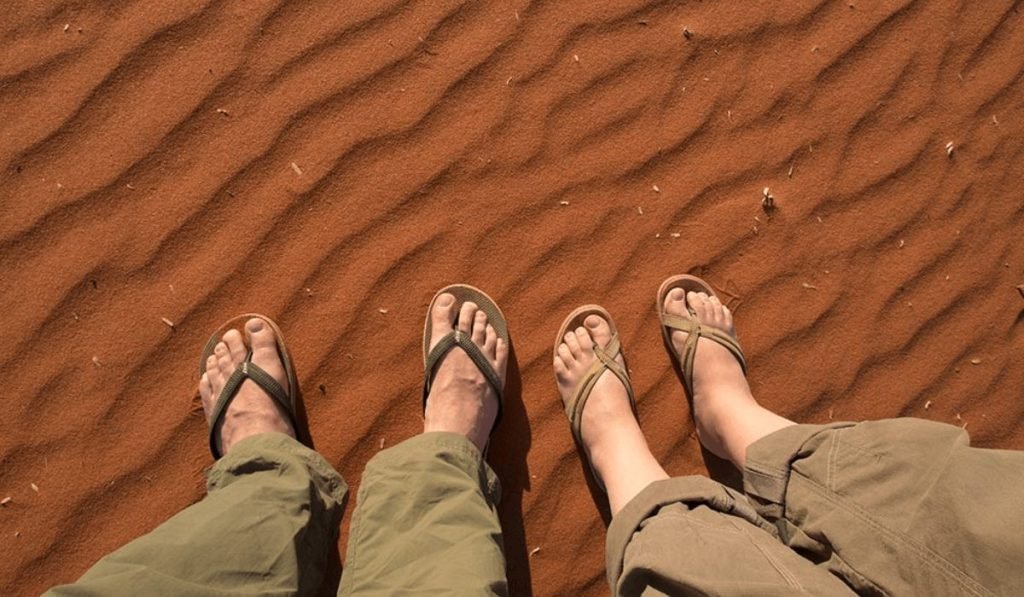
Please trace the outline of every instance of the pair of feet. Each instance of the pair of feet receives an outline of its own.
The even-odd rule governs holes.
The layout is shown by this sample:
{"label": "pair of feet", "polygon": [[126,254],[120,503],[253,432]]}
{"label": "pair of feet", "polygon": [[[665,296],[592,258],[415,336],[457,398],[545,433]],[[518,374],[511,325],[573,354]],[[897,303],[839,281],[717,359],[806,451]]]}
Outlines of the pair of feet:
{"label": "pair of feet", "polygon": [[[442,362],[433,381],[426,405],[424,431],[446,431],[466,435],[481,451],[486,444],[498,412],[498,398],[477,367],[462,349],[453,349]],[[295,437],[290,418],[255,382],[246,379],[229,405],[216,432],[221,453],[226,455],[234,444],[249,436],[277,431]],[[482,351],[504,384],[509,347],[497,334],[487,319],[487,315],[472,302],[466,302],[456,309],[455,298],[450,294],[442,294],[435,302],[430,317],[432,329],[432,347],[446,334],[456,328],[466,334]],[[248,350],[240,332],[233,329],[226,332],[206,362],[206,368],[199,382],[199,392],[206,417],[210,418],[223,388],[238,365],[246,359]],[[262,319],[252,318],[245,323],[245,330],[252,353],[251,361],[262,368],[284,387],[288,387],[287,376],[277,348],[275,333]]]}
{"label": "pair of feet", "polygon": [[[722,345],[701,338],[695,358],[692,404],[699,438],[708,449],[742,467],[746,446],[786,421],[757,406],[738,362]],[[668,477],[652,455],[633,415],[624,385],[607,370],[598,380],[582,414],[581,434],[587,455],[608,491],[613,513],[651,482]],[[482,450],[486,444],[498,411],[498,397],[466,353],[456,348],[444,359],[435,377],[426,404],[424,431],[445,431],[463,434]],[[235,443],[252,435],[275,431],[295,436],[288,417],[253,381],[244,381],[217,431],[222,453],[227,453]],[[434,343],[457,326],[478,345],[504,383],[509,347],[498,337],[483,311],[471,302],[464,303],[457,311],[454,296],[446,294],[439,296],[430,315]],[[607,320],[592,314],[581,327],[566,333],[554,362],[556,381],[563,401],[568,399],[597,356],[593,348],[606,346],[612,335]],[[200,382],[200,395],[208,418],[229,376],[248,354],[241,333],[230,329],[216,346]],[[716,327],[734,336],[732,313],[716,297],[674,289],[665,297],[666,312],[685,316],[689,304],[702,325]],[[286,374],[276,347],[274,332],[257,317],[245,323],[254,362],[287,388]],[[674,330],[671,339],[678,352],[682,349],[687,333]]]}

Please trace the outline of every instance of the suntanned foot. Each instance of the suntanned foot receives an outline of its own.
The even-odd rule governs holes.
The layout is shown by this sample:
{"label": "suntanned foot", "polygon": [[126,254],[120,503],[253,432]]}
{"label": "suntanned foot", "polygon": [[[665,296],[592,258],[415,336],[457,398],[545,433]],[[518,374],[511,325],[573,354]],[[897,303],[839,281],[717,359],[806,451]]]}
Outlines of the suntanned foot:
{"label": "suntanned foot", "polygon": [[[651,453],[630,405],[628,393],[621,380],[609,370],[604,370],[594,385],[582,412],[580,433],[584,449],[596,473],[604,484],[613,516],[650,483],[669,478]],[[609,324],[602,316],[592,314],[585,319],[582,326],[567,332],[558,347],[554,362],[556,381],[563,404],[569,400],[591,366],[597,359],[594,346],[606,347],[613,336]],[[625,364],[621,353],[615,359],[621,364]]]}
{"label": "suntanned foot", "polygon": [[[609,370],[605,370],[596,382],[584,407],[581,419],[581,436],[584,447],[595,469],[601,474],[609,454],[615,452],[617,440],[623,437],[623,431],[638,433],[639,428],[631,408],[627,391],[621,380]],[[566,333],[557,349],[557,355],[554,360],[554,368],[558,389],[564,404],[569,400],[591,366],[598,358],[595,352],[595,346],[605,347],[613,337],[608,322],[594,313],[584,320],[584,325]],[[615,358],[621,365],[625,364],[621,353]]]}
{"label": "suntanned foot", "polygon": [[[706,448],[720,457],[730,457],[723,436],[726,427],[739,410],[752,406],[757,406],[739,362],[727,348],[712,340],[701,338],[698,343],[693,368],[693,414],[699,439]],[[678,315],[687,315],[687,303],[691,306],[702,325],[718,328],[735,338],[735,332],[732,313],[717,297],[701,292],[687,292],[677,287],[667,294],[664,307],[667,312]],[[673,329],[671,339],[677,354],[681,353],[688,333]]]}
{"label": "suntanned foot", "polygon": [[[445,355],[436,373],[427,399],[424,418],[424,432],[443,431],[463,434],[480,449],[484,449],[498,413],[499,397],[478,368],[462,348],[454,347]],[[445,293],[437,297],[431,312],[431,348],[456,327],[464,333],[479,347],[504,384],[508,357],[508,347],[488,322],[486,314],[473,302],[463,303],[457,312],[454,295]]]}
{"label": "suntanned foot", "polygon": [[[246,379],[229,405],[217,432],[221,454],[226,454],[235,443],[249,436],[269,432],[280,432],[295,438],[295,432],[288,417],[270,396],[251,380]],[[206,362],[206,370],[199,381],[199,390],[203,407],[208,421],[220,396],[221,391],[238,364],[244,361],[248,352],[241,334],[238,330],[232,329],[225,333]],[[282,361],[277,349],[274,331],[260,317],[247,320],[245,327],[253,353],[252,362],[262,368],[287,390],[289,385]]]}

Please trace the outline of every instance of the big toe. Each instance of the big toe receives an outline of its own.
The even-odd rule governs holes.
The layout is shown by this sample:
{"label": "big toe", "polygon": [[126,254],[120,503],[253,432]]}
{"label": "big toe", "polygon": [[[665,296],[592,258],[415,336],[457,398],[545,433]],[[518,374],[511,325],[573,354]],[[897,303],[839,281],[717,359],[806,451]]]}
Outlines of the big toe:
{"label": "big toe", "polygon": [[283,364],[277,348],[277,339],[274,331],[262,318],[252,318],[246,322],[246,329],[253,355],[252,360],[280,382],[283,386],[285,382]]}
{"label": "big toe", "polygon": [[612,338],[612,333],[609,323],[603,318],[595,314],[591,314],[585,319],[584,324],[593,341],[595,346],[600,347],[606,347]]}
{"label": "big toe", "polygon": [[455,309],[455,300],[454,296],[448,293],[444,293],[437,297],[431,310],[431,348],[439,342],[442,337],[453,330],[457,313]]}
{"label": "big toe", "polygon": [[664,308],[667,313],[683,316],[688,314],[686,303],[686,294],[684,290],[680,288],[674,288],[668,292],[665,298]]}

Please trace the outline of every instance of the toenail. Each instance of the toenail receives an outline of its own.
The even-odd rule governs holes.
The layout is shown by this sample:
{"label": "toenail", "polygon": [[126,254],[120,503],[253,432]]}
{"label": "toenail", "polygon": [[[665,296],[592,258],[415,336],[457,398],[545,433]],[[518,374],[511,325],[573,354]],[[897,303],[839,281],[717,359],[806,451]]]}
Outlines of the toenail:
{"label": "toenail", "polygon": [[247,328],[249,331],[254,333],[262,330],[264,326],[263,320],[258,318],[254,318],[247,323]]}
{"label": "toenail", "polygon": [[450,305],[454,302],[454,296],[447,294],[445,294],[437,298],[437,303],[439,306],[446,307]]}
{"label": "toenail", "polygon": [[586,319],[585,323],[588,327],[593,328],[597,328],[601,322],[600,318],[595,315],[591,315]]}
{"label": "toenail", "polygon": [[685,292],[680,288],[675,288],[670,291],[670,298],[677,300],[682,300],[685,296]]}

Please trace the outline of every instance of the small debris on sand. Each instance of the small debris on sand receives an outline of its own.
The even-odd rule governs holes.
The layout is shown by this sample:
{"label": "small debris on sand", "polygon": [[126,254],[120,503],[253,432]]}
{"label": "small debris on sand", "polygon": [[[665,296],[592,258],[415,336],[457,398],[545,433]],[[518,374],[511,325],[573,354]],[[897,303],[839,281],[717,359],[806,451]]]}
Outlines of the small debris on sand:
{"label": "small debris on sand", "polygon": [[670,233],[670,235],[673,238],[680,238],[681,236],[681,234],[677,232]]}
{"label": "small debris on sand", "polygon": [[816,286],[805,282],[801,284],[804,289],[818,290],[819,288]]}
{"label": "small debris on sand", "polygon": [[9,495],[1,500],[0,501],[0,506],[6,506],[13,501],[11,497]]}
{"label": "small debris on sand", "polygon": [[[639,215],[643,215],[644,214],[643,209],[641,206],[638,206],[637,209]],[[1021,291],[1024,292],[1024,290]]]}
{"label": "small debris on sand", "polygon": [[291,162],[290,165],[293,170],[298,176],[302,176],[303,172],[300,168],[296,163],[297,162]]}
{"label": "small debris on sand", "polygon": [[571,202],[564,200],[560,201],[559,200],[559,205],[564,206],[569,206]]}
{"label": "small debris on sand", "polygon": [[762,195],[763,195],[761,204],[763,209],[766,213],[771,211],[775,209],[774,196],[770,193],[770,189],[767,186],[763,188]]}
{"label": "small debris on sand", "polygon": [[1017,291],[1018,291],[1022,298],[1024,298],[1024,284],[1023,284],[1016,286]]}
{"label": "small debris on sand", "polygon": [[538,553],[539,552],[541,548],[539,547],[535,547],[530,551],[529,556],[531,557]]}
{"label": "small debris on sand", "polygon": [[653,185],[652,186],[652,191],[654,191],[656,193],[660,193],[661,191],[660,187],[656,184],[655,184]]}
{"label": "small debris on sand", "polygon": [[954,149],[955,148],[954,143],[951,141],[946,144],[945,148],[947,155],[947,157],[951,159],[953,155]]}
{"label": "small debris on sand", "polygon": [[63,32],[68,32],[70,28],[70,24],[68,23],[66,23],[63,27]]}
{"label": "small debris on sand", "polygon": [[983,359],[975,357],[977,358],[973,358],[970,360],[971,364],[976,365],[978,365],[982,363],[982,360]]}
{"label": "small debris on sand", "polygon": [[787,178],[792,178],[794,167],[793,165],[790,165],[787,175]]}
{"label": "small debris on sand", "polygon": [[580,61],[578,54],[573,54],[573,58],[576,63],[579,63]]}
{"label": "small debris on sand", "polygon": [[169,319],[165,317],[162,317],[161,320],[164,324],[173,330],[175,329],[175,323]]}
{"label": "small debris on sand", "polygon": [[230,116],[230,113],[226,110],[222,108],[217,108],[216,111],[217,113],[222,115],[226,117]]}
{"label": "small debris on sand", "polygon": [[326,388],[325,384],[319,384],[318,388],[320,392],[322,395],[326,395]]}
{"label": "small debris on sand", "polygon": [[380,438],[379,447],[380,449],[384,449],[385,445],[385,438],[383,437]]}
{"label": "small debris on sand", "polygon": [[379,308],[378,311],[381,314],[387,314],[389,310],[386,308]]}
{"label": "small debris on sand", "polygon": [[92,362],[96,368],[102,366],[102,364],[98,356],[93,356],[92,358]]}
{"label": "small debris on sand", "polygon": [[37,493],[39,492],[39,487],[34,483],[30,483],[30,486],[33,491]]}
{"label": "small debris on sand", "polygon": [[927,410],[929,409],[932,404],[932,402],[931,400],[927,400],[924,405],[924,409]]}
{"label": "small debris on sand", "polygon": [[898,248],[903,248],[905,245],[905,241],[902,239],[901,238],[898,242]]}

